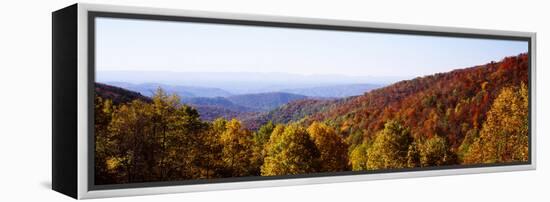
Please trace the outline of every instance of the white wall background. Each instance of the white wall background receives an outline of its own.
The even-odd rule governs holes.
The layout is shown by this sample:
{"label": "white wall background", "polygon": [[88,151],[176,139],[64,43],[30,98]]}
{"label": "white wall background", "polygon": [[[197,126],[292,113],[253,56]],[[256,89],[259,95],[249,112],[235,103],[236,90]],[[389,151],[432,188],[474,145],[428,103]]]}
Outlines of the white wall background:
{"label": "white wall background", "polygon": [[[302,201],[510,201],[542,201],[550,199],[550,170],[548,162],[550,151],[548,145],[550,92],[546,88],[550,83],[549,70],[545,67],[549,64],[550,44],[550,27],[548,23],[549,14],[547,2],[539,0],[489,0],[485,1],[473,0],[447,1],[434,0],[396,1],[391,0],[359,1],[337,0],[328,1],[314,0],[310,1],[288,0],[236,0],[232,1],[196,0],[97,0],[84,2],[186,9],[263,14],[384,22],[524,31],[538,32],[537,56],[538,114],[537,120],[538,168],[534,171],[391,180],[254,189],[195,193],[103,199],[107,201]],[[51,175],[51,12],[76,2],[63,0],[49,1],[45,0],[3,0],[0,6],[0,201],[70,201],[67,197],[50,190]]]}

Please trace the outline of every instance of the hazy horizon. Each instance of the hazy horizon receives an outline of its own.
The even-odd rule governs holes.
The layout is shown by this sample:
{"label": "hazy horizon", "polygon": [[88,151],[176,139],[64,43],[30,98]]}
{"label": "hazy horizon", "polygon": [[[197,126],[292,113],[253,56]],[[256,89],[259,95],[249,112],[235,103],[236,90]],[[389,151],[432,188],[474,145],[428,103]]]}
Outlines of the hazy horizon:
{"label": "hazy horizon", "polygon": [[395,77],[374,77],[354,76],[321,74],[311,75],[304,75],[288,73],[229,72],[181,72],[159,71],[100,71],[96,73],[95,81],[103,83],[129,83],[137,85],[144,84],[158,84],[174,86],[182,86],[212,88],[219,88],[235,94],[257,93],[279,91],[287,89],[294,89],[318,87],[363,84],[370,84],[380,86],[384,86],[407,78]]}
{"label": "hazy horizon", "polygon": [[[105,70],[101,71],[96,71],[96,80],[104,80],[103,74],[114,73],[134,73],[145,74],[149,73],[184,74],[202,74],[225,75],[249,75],[253,74],[264,75],[289,75],[293,76],[313,78],[318,77],[332,77],[351,78],[355,78],[360,79],[359,83],[370,83],[366,80],[360,80],[366,78],[373,79],[379,79],[373,82],[376,83],[383,83],[388,84],[393,82],[402,80],[407,79],[411,79],[418,76],[411,77],[399,76],[365,76],[349,75],[334,73],[336,74],[320,74],[316,73],[308,74],[293,73],[283,72],[219,72],[197,71],[181,71],[159,70]],[[352,81],[357,82],[357,79]],[[324,81],[318,81],[322,83]],[[420,76],[425,76],[424,74]]]}

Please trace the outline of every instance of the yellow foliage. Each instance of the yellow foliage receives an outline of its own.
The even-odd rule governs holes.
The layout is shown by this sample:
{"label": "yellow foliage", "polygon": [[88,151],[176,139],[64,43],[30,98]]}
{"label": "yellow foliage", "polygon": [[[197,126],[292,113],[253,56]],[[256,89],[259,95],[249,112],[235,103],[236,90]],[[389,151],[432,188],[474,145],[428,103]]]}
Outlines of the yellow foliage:
{"label": "yellow foliage", "polygon": [[245,176],[249,175],[250,166],[252,165],[253,151],[253,137],[251,132],[243,128],[239,120],[233,119],[226,124],[226,128],[220,137],[221,142],[223,146],[222,153],[222,158],[226,165],[231,171],[233,176]]}
{"label": "yellow foliage", "polygon": [[321,165],[320,171],[325,172],[334,172],[346,170],[348,161],[347,158],[347,145],[339,135],[335,131],[335,130],[325,124],[314,122],[309,127],[307,131],[310,135],[320,153],[320,157],[319,161]]}
{"label": "yellow foliage", "polygon": [[306,130],[303,127],[296,124],[292,124],[285,127],[281,125],[276,126],[266,147],[266,156],[264,160],[264,163],[261,167],[261,176],[268,176],[279,175],[302,174],[316,172],[318,168],[318,164],[317,160],[319,156],[318,151]]}
{"label": "yellow foliage", "polygon": [[385,124],[385,128],[377,134],[372,146],[367,150],[368,159],[367,163],[368,169],[377,169],[400,168],[405,168],[408,164],[407,157],[410,141],[410,133],[409,129],[402,126],[399,122],[395,121],[390,121]]}
{"label": "yellow foliage", "polygon": [[106,161],[106,165],[108,170],[114,170],[118,168],[121,164],[121,162],[122,162],[120,158],[112,158],[114,157],[107,159]]}
{"label": "yellow foliage", "polygon": [[368,148],[367,144],[363,143],[353,149],[350,155],[350,163],[352,167],[352,170],[355,171],[367,170],[368,162]]}
{"label": "yellow foliage", "polygon": [[528,151],[529,146],[528,139],[528,91],[526,85],[523,84],[519,87],[506,87],[502,89],[497,97],[494,101],[487,115],[487,119],[483,125],[479,136],[470,147],[464,158],[464,162],[469,164],[484,163],[516,162],[521,161],[527,161],[529,156]]}
{"label": "yellow foliage", "polygon": [[452,161],[452,158],[446,141],[443,137],[437,136],[430,138],[420,146],[420,165],[423,167],[434,166],[438,166],[445,165]]}

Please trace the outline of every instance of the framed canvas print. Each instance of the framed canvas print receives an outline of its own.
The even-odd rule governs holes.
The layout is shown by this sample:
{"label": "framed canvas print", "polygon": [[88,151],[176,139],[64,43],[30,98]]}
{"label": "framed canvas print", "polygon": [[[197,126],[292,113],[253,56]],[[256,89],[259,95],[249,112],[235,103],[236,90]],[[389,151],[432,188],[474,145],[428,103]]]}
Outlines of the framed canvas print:
{"label": "framed canvas print", "polygon": [[75,199],[200,191],[320,183],[525,170],[535,169],[535,33],[286,17],[88,4],[76,4],[53,12],[53,165],[52,188]]}

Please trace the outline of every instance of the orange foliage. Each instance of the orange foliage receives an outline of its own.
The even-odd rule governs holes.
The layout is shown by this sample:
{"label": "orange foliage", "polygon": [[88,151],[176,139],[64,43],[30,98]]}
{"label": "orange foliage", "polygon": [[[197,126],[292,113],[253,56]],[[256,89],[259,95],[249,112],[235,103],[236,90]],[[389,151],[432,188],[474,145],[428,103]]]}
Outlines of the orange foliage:
{"label": "orange foliage", "polygon": [[521,82],[528,83],[528,54],[522,54],[514,57],[508,57],[499,62],[492,62],[485,65],[456,70],[446,73],[441,73],[398,82],[392,85],[372,91],[363,95],[345,101],[325,111],[312,115],[309,121],[321,121],[330,120],[337,126],[345,125],[346,130],[338,131],[344,135],[350,135],[350,131],[364,131],[363,137],[372,137],[376,132],[381,130],[387,121],[393,119],[401,120],[405,126],[410,128],[412,137],[428,138],[437,134],[445,136],[452,148],[458,148],[467,131],[462,130],[465,123],[470,128],[481,129],[481,124],[485,121],[487,111],[498,93],[505,86],[519,86]]}

